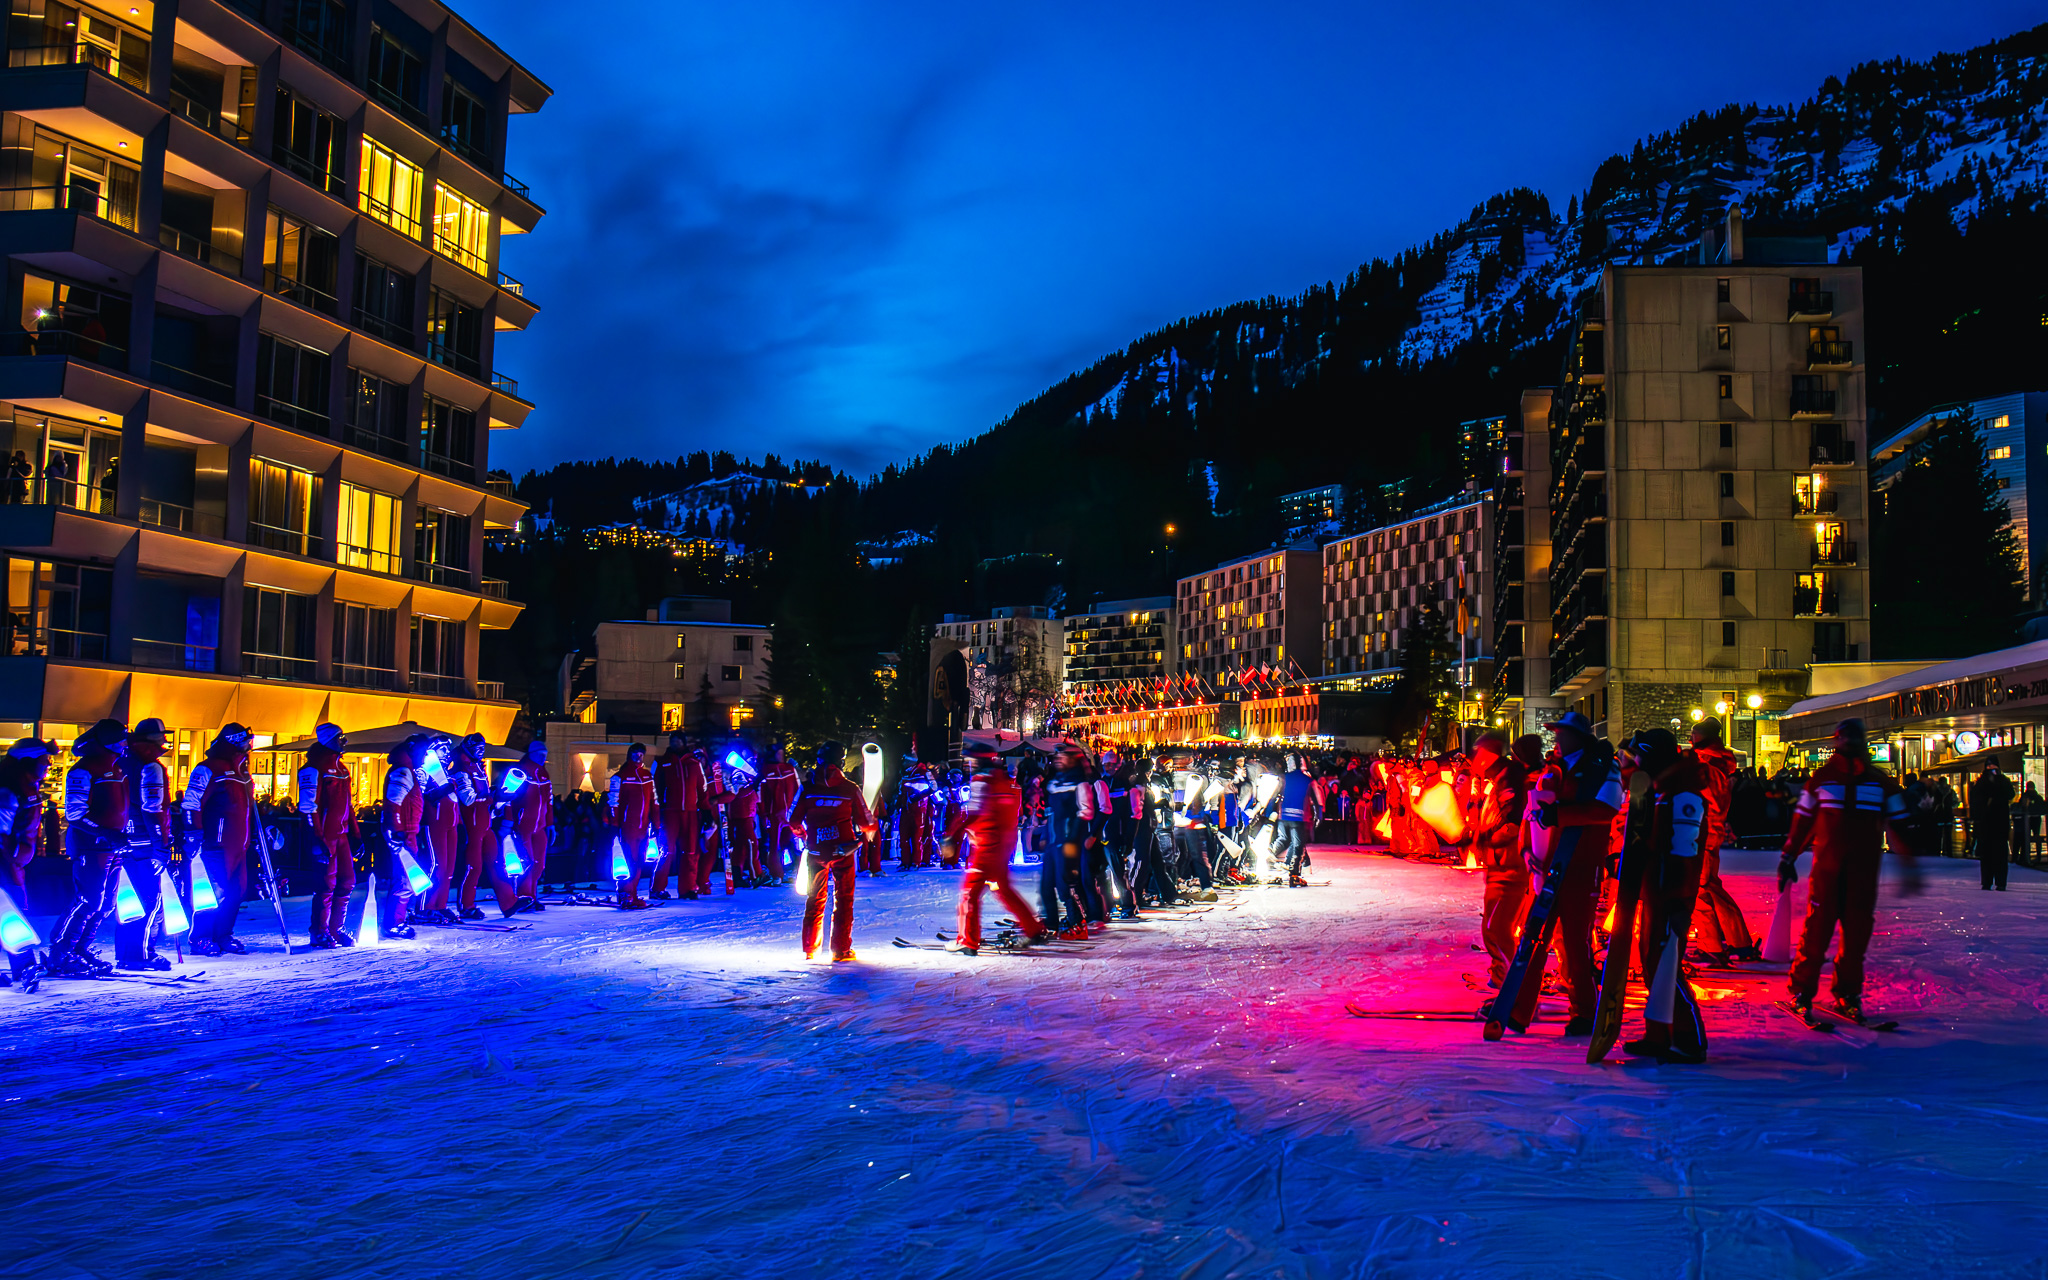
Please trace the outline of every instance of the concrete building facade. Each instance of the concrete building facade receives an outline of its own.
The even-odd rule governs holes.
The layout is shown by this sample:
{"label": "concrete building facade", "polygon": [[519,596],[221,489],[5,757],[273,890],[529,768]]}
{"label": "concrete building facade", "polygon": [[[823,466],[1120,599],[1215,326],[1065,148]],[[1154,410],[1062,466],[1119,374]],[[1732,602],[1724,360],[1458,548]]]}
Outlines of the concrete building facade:
{"label": "concrete building facade", "polygon": [[1308,676],[1322,674],[1321,622],[1322,554],[1312,547],[1289,546],[1226,562],[1209,571],[1177,580],[1175,596],[1180,668],[1212,681],[1217,674],[1264,666],[1288,669],[1288,663]]}
{"label": "concrete building facade", "polygon": [[1175,669],[1177,628],[1173,596],[1099,602],[1087,612],[1063,618],[1064,652],[1063,693],[1070,698],[1084,698],[1096,691],[1124,684],[1138,685],[1155,682]]}
{"label": "concrete building facade", "polygon": [[[178,778],[225,721],[249,724],[261,744],[308,736],[323,718],[360,729],[408,721],[502,740],[517,709],[477,669],[479,632],[509,627],[522,607],[479,571],[485,539],[515,526],[524,507],[486,485],[491,431],[518,427],[532,408],[495,366],[497,334],[526,327],[537,307],[497,265],[501,237],[533,229],[543,210],[502,165],[510,119],[541,108],[551,91],[474,28],[435,1],[159,0],[145,7],[24,0],[16,4],[0,91],[0,250],[6,254],[7,303],[0,336],[0,444],[24,460],[26,493],[0,511],[0,548],[8,594],[0,678],[0,734],[65,738],[99,717],[162,717],[175,733]],[[297,759],[259,751],[258,791],[284,788]]]}
{"label": "concrete building facade", "polygon": [[1494,496],[1490,491],[1483,496],[1466,493],[1434,505],[1399,522],[1331,543],[1323,548],[1323,673],[1332,676],[1389,672],[1397,668],[1401,648],[1431,602],[1440,609],[1454,645],[1461,639],[1473,664],[1490,657],[1493,579]]}

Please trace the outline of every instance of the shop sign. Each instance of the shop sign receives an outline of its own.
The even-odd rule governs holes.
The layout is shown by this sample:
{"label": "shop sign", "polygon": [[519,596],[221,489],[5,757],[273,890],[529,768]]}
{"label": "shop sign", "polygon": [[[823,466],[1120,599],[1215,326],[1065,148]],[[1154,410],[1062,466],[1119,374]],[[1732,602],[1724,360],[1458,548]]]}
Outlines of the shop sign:
{"label": "shop sign", "polygon": [[2048,678],[2006,683],[1995,677],[1984,677],[1895,694],[1889,699],[1888,713],[1893,721],[1961,713],[2048,697]]}

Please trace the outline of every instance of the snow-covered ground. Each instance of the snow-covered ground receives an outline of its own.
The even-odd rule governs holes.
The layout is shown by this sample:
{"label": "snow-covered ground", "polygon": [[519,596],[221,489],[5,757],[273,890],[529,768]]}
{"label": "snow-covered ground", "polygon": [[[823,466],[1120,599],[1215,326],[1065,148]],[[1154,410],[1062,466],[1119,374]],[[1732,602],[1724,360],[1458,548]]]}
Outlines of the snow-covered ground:
{"label": "snow-covered ground", "polygon": [[[803,964],[795,954],[796,895],[767,889],[636,914],[558,906],[516,933],[427,931],[417,943],[284,958],[266,903],[245,912],[249,958],[191,962],[208,980],[189,989],[65,981],[34,997],[0,991],[0,1096],[6,1101],[0,1275],[12,1277],[822,1277],[1631,1276],[2043,1276],[2048,1237],[2048,877],[2016,870],[2009,894],[1980,893],[1974,863],[1935,863],[1928,895],[1883,901],[1869,1002],[1907,1030],[1816,1035],[1770,1008],[1779,980],[1704,974],[1713,1057],[1706,1067],[1589,1066],[1554,1018],[1494,1046],[1470,1022],[1357,1020],[1344,1007],[1470,1010],[1479,881],[1471,874],[1350,851],[1318,850],[1315,889],[1239,891],[1208,912],[1116,928],[1087,954],[962,957],[889,945],[950,927],[956,877],[935,871],[860,882],[857,965]],[[1735,888],[1762,926],[1771,854],[1730,855]]]}

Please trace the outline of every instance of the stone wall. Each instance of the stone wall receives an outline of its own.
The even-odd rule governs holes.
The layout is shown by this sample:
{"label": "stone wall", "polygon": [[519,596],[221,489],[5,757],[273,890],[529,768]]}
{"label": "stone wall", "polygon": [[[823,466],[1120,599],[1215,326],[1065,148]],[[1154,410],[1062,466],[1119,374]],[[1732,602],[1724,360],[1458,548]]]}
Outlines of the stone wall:
{"label": "stone wall", "polygon": [[1678,733],[1682,741],[1691,726],[1691,710],[1702,707],[1703,686],[1696,684],[1673,684],[1630,681],[1621,685],[1611,686],[1608,731],[1608,738],[1619,741],[1638,730],[1650,728],[1670,728],[1674,718],[1681,724]]}

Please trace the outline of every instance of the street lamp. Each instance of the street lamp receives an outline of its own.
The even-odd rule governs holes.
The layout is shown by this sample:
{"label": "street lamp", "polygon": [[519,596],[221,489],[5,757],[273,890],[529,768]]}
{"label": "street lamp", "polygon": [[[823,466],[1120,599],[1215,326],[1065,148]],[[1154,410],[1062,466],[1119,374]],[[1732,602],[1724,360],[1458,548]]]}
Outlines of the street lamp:
{"label": "street lamp", "polygon": [[1746,704],[1752,714],[1751,757],[1752,766],[1760,769],[1761,764],[1760,741],[1758,734],[1758,713],[1763,703],[1763,698],[1758,694],[1752,693],[1746,697]]}

